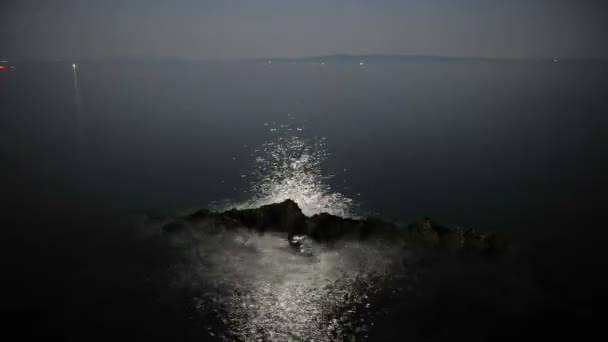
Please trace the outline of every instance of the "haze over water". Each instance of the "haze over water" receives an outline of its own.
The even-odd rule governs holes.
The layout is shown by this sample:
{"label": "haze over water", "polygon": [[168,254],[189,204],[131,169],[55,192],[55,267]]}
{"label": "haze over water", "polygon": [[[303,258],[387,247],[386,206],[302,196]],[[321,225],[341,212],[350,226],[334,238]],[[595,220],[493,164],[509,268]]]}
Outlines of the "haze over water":
{"label": "haze over water", "polygon": [[[515,332],[527,331],[530,320],[539,323],[530,330],[543,331],[574,307],[584,307],[580,293],[593,293],[585,276],[597,272],[599,250],[589,248],[606,189],[608,128],[608,66],[604,63],[509,61],[414,61],[395,63],[364,60],[348,63],[313,63],[133,61],[22,63],[13,71],[0,72],[0,155],[6,183],[2,195],[16,221],[6,229],[14,241],[5,252],[21,263],[15,267],[16,277],[29,285],[14,290],[13,306],[38,315],[31,323],[39,332],[91,338],[92,328],[102,337],[116,331],[139,338],[144,336],[191,339],[233,336],[242,340],[301,338],[332,341],[339,337],[373,341],[396,336],[430,340],[447,336],[479,341],[508,327]],[[447,225],[498,231],[512,238],[514,253],[498,264],[447,258],[420,265],[407,249],[392,249],[378,243],[345,243],[330,248],[312,244],[314,259],[292,254],[284,236],[239,231],[216,235],[203,232],[168,247],[156,241],[132,238],[140,217],[165,216],[200,208],[252,208],[289,199],[295,200],[306,215],[327,212],[344,217],[373,216],[407,223],[428,216]],[[186,292],[185,299],[166,289],[175,287]]]}
{"label": "haze over water", "polygon": [[504,229],[564,213],[582,215],[595,209],[595,199],[588,196],[586,190],[602,184],[606,166],[602,153],[607,144],[602,128],[606,127],[606,68],[605,64],[510,62],[431,62],[336,64],[157,62],[80,62],[76,73],[70,63],[23,64],[17,71],[0,74],[3,138],[23,163],[16,163],[14,171],[35,177],[39,188],[28,201],[34,200],[48,192],[58,201],[76,201],[81,205],[117,208],[131,212],[147,210],[163,212],[207,206],[215,201],[247,199],[259,150],[283,137],[299,136],[309,144],[322,143],[323,162],[318,164],[330,190],[356,202],[358,212],[406,221],[426,215],[457,225]]}

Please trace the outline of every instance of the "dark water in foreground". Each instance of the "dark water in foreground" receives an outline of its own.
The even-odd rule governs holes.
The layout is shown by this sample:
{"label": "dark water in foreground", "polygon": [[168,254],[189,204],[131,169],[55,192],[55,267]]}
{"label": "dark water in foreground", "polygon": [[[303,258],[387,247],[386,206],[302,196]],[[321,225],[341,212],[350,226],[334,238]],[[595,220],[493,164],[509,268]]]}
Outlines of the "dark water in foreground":
{"label": "dark water in foreground", "polygon": [[[575,333],[600,308],[602,283],[595,280],[603,266],[599,245],[608,169],[605,154],[608,143],[608,73],[606,64],[450,62],[348,65],[220,63],[80,63],[74,71],[70,63],[21,64],[16,71],[0,73],[0,162],[3,170],[2,197],[8,218],[3,253],[10,276],[6,309],[20,332],[76,339],[104,338],[118,333],[135,338],[213,339],[191,310],[192,297],[159,290],[176,279],[162,272],[176,255],[156,238],[141,239],[132,228],[141,212],[170,213],[187,208],[236,206],[247,207],[295,197],[307,214],[323,211],[344,215],[374,215],[406,222],[427,215],[447,224],[501,231],[519,242],[513,255],[499,265],[446,259],[436,262],[423,283],[424,293],[400,306],[388,300],[381,305],[392,310],[392,316],[377,320],[376,339],[408,336],[416,340],[477,339]],[[315,268],[325,264],[303,266],[297,260],[293,272],[268,265],[294,284],[320,284],[298,280],[298,268],[305,267],[305,276],[325,274]],[[336,265],[346,270],[345,282],[354,274],[344,255]],[[294,285],[286,292],[292,296],[302,289]],[[264,284],[247,278],[263,292]],[[274,307],[264,313],[287,312]],[[306,319],[298,329],[309,330]]]}

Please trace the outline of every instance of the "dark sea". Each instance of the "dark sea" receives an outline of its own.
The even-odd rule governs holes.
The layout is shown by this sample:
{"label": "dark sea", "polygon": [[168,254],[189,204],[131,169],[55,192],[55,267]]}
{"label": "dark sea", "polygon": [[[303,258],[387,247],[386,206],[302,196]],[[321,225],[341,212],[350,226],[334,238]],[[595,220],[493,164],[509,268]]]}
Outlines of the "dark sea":
{"label": "dark sea", "polygon": [[[453,284],[457,294],[438,289],[393,317],[380,319],[376,330],[342,340],[393,340],[398,335],[413,340],[496,340],[562,333],[577,336],[574,328],[596,315],[602,284],[595,281],[605,263],[600,245],[608,185],[608,64],[597,62],[472,61],[433,61],[342,63],[143,61],[16,62],[16,70],[0,70],[0,196],[4,213],[2,248],[9,276],[3,280],[11,289],[2,300],[18,332],[66,340],[87,340],[112,336],[185,340],[212,340],[221,335],[189,313],[190,302],[161,292],[161,281],[148,286],[146,272],[167,262],[160,246],[137,242],[133,227],[142,215],[161,216],[199,208],[249,208],[293,198],[307,215],[324,212],[347,217],[373,216],[405,224],[426,216],[449,226],[495,231],[512,241],[515,256],[507,262],[510,274],[496,291],[477,291],[487,278],[501,276],[480,271],[489,265],[469,267],[457,276],[459,268],[444,262],[428,287]],[[293,341],[324,340],[300,327]],[[267,335],[240,335],[241,340],[283,340]],[[402,324],[414,326],[399,335]]]}

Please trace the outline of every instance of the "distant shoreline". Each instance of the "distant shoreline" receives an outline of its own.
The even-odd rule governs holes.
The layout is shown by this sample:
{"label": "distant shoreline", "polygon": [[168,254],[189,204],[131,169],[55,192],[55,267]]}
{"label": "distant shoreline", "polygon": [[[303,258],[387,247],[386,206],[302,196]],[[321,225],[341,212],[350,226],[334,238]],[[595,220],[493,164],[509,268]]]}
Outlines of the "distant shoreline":
{"label": "distant shoreline", "polygon": [[510,62],[563,63],[608,63],[608,59],[602,58],[564,58],[556,57],[534,58],[513,58],[462,56],[420,55],[380,54],[333,54],[327,55],[296,57],[266,57],[244,58],[218,59],[167,57],[130,56],[122,57],[83,57],[70,59],[66,58],[40,59],[33,58],[7,59],[11,64],[18,63],[62,63],[85,62],[161,62],[165,63],[174,62],[202,62],[225,63],[243,62],[250,63],[290,63],[319,64],[330,63],[334,64],[373,63],[396,63],[419,62]]}

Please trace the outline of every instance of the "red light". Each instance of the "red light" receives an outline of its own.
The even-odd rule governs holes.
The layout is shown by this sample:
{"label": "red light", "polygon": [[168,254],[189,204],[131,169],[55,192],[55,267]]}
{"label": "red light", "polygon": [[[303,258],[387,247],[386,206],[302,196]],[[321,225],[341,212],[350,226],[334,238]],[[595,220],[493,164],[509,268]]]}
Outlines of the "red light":
{"label": "red light", "polygon": [[0,70],[4,70],[6,68],[4,66],[0,65]]}

